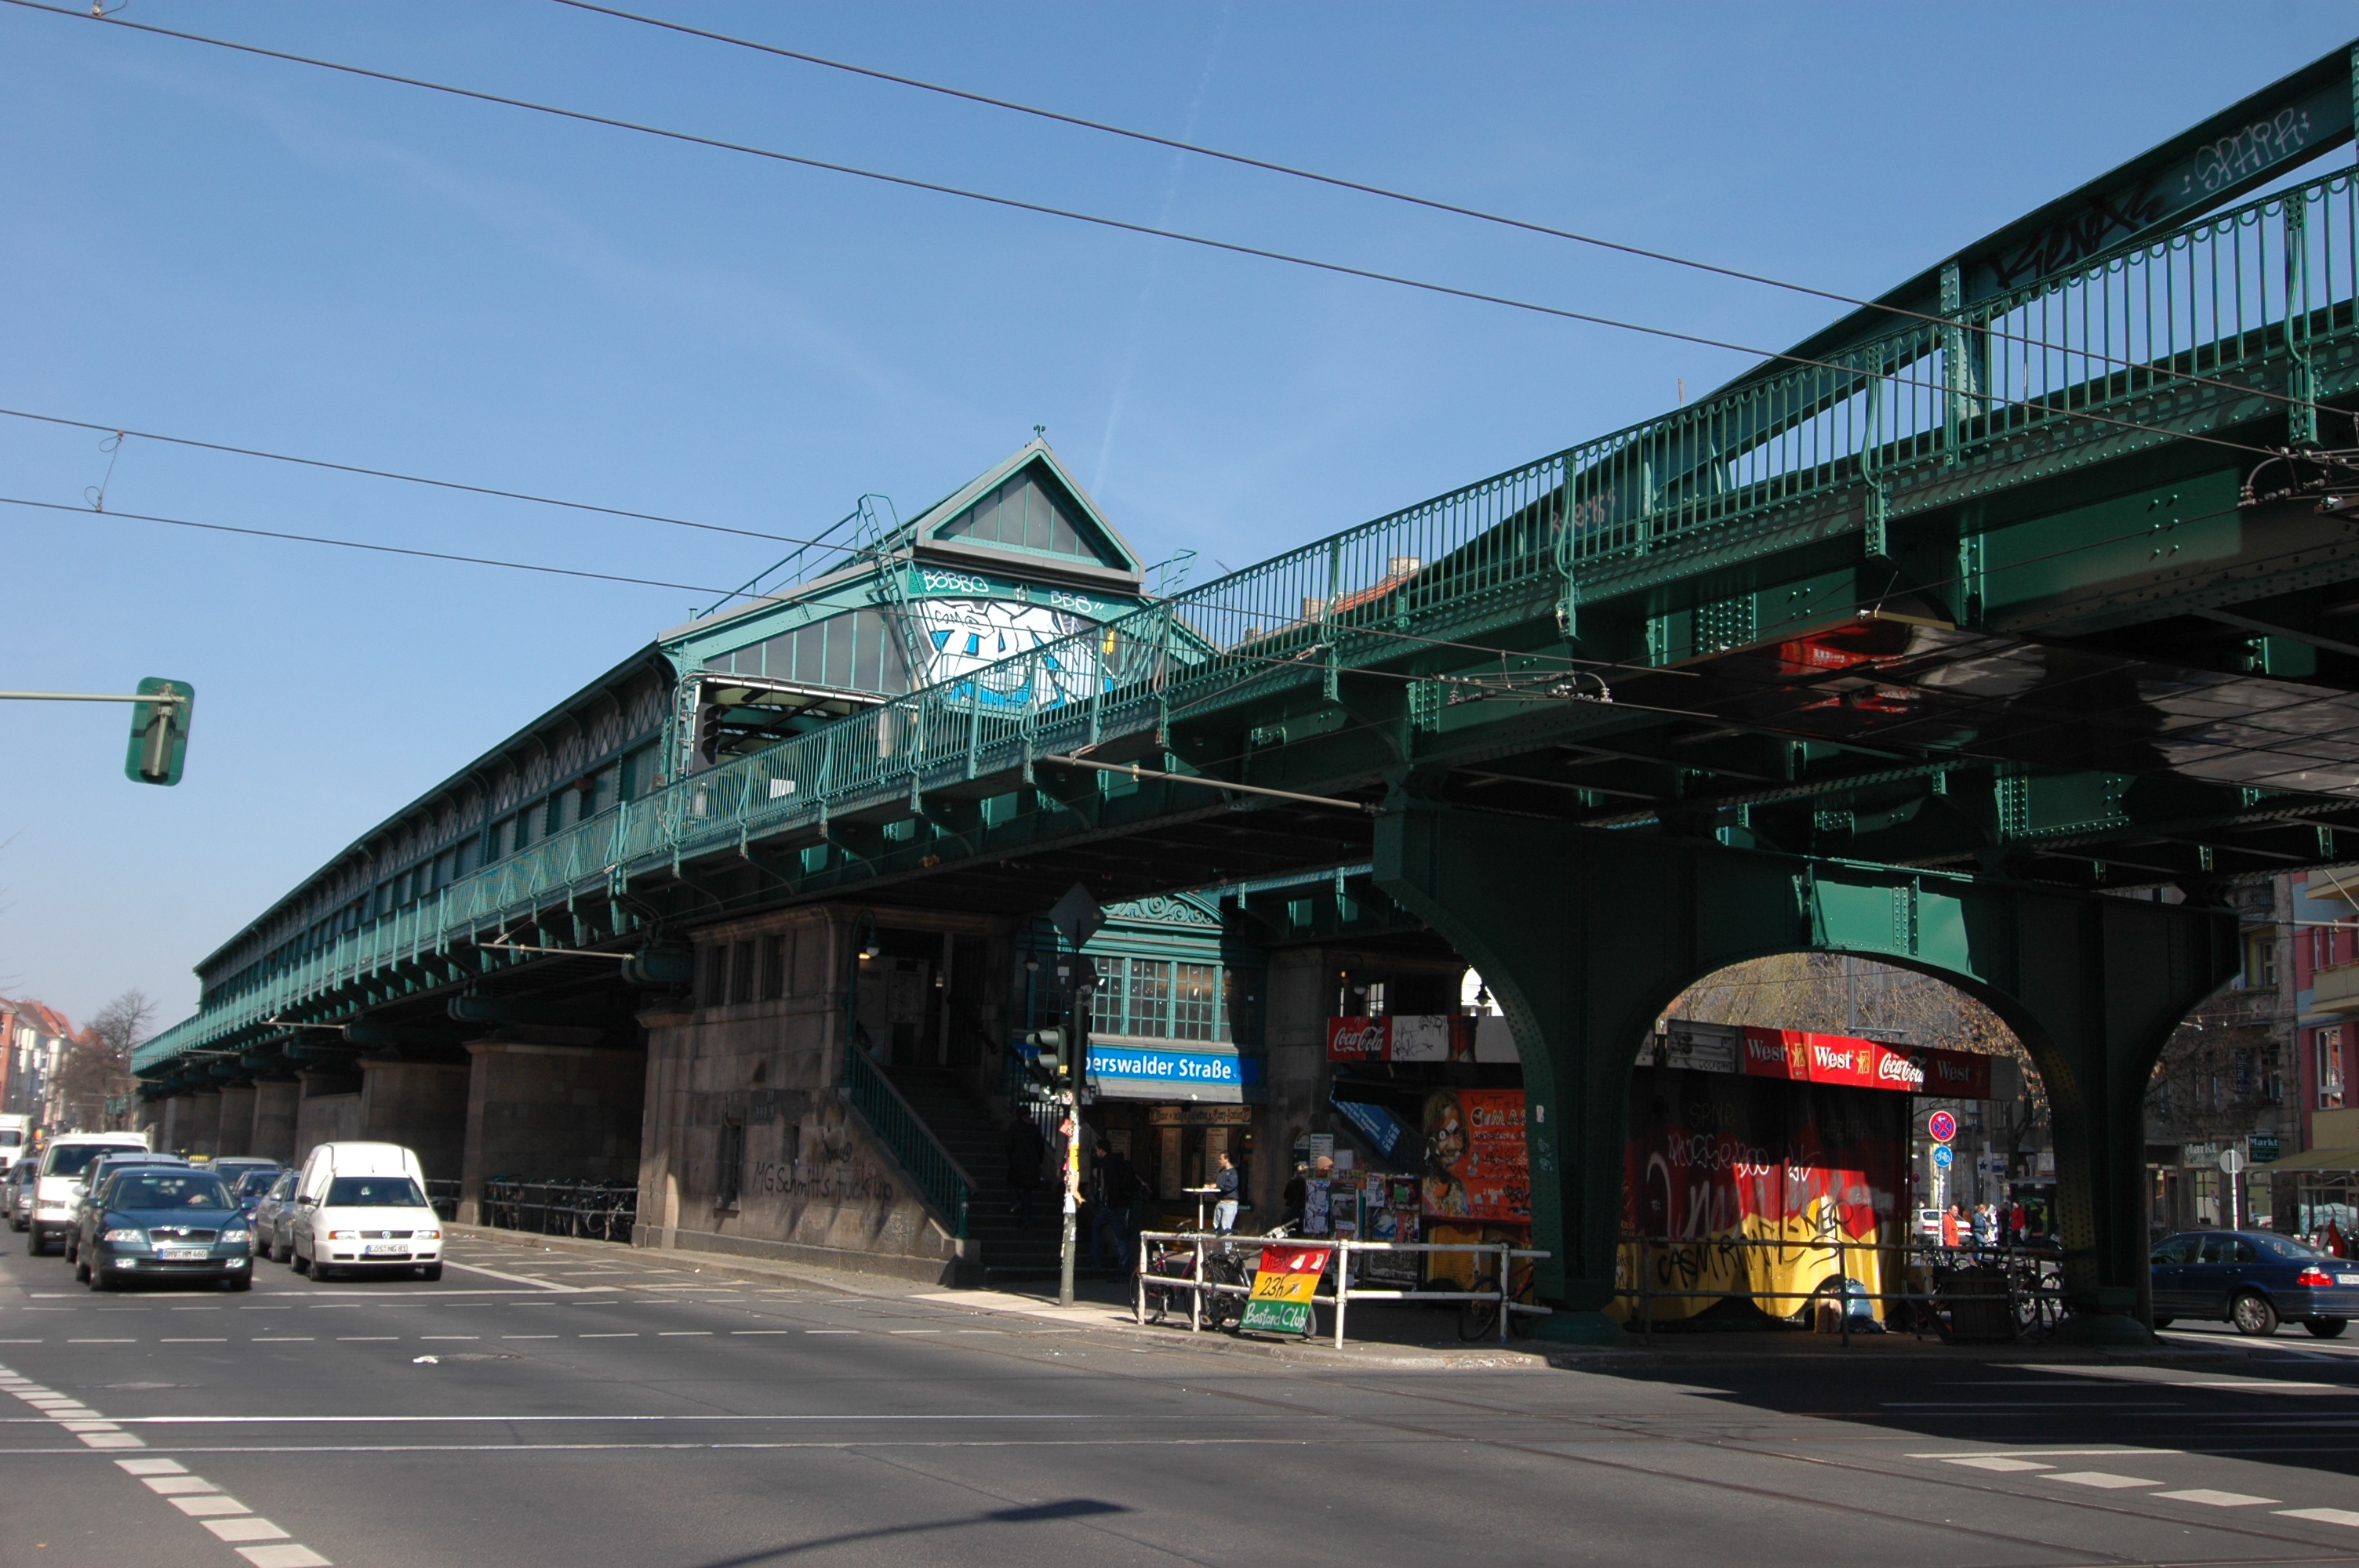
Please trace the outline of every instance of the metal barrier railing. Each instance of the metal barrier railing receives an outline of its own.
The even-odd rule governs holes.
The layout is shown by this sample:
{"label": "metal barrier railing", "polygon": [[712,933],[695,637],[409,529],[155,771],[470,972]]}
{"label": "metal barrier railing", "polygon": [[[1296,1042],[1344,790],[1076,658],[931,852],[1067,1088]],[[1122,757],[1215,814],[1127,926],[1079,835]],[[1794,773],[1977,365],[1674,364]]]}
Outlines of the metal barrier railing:
{"label": "metal barrier railing", "polygon": [[440,1217],[446,1221],[455,1221],[462,1184],[457,1180],[430,1180],[426,1183],[429,1202]]}
{"label": "metal barrier railing", "polygon": [[[2008,1337],[2051,1336],[2065,1314],[2060,1255],[2039,1248],[1976,1244],[1948,1247],[1930,1241],[1887,1243],[1842,1238],[1805,1241],[1778,1238],[1715,1238],[1687,1239],[1623,1236],[1620,1260],[1637,1277],[1636,1284],[1617,1286],[1613,1298],[1635,1303],[1641,1337],[1651,1343],[1657,1302],[1738,1300],[1801,1303],[1794,1316],[1812,1317],[1831,1304],[1840,1321],[1835,1330],[1848,1346],[1855,1316],[1865,1315],[1882,1331],[1897,1311],[1905,1329],[1965,1337],[1994,1337],[1996,1325],[1984,1320],[1969,1335],[1956,1324],[1958,1305],[2005,1305]],[[1775,1263],[1822,1274],[1810,1289],[1797,1291],[1743,1281],[1714,1289],[1695,1288],[1708,1273],[1760,1251],[1775,1254]],[[1885,1260],[1895,1259],[1902,1290],[1871,1289],[1851,1272],[1855,1263],[1872,1260],[1879,1286],[1886,1280]],[[1855,1314],[1854,1303],[1883,1303],[1887,1319]],[[1822,1271],[1809,1268],[1811,1259],[1823,1259]]]}
{"label": "metal barrier railing", "polygon": [[842,1088],[849,1103],[905,1170],[957,1238],[967,1238],[973,1180],[865,1052],[849,1043],[843,1048]]}
{"label": "metal barrier railing", "polygon": [[[1204,1295],[1251,1297],[1250,1270],[1242,1280],[1215,1280],[1209,1273],[1217,1262],[1234,1263],[1242,1251],[1256,1259],[1266,1248],[1292,1251],[1327,1251],[1332,1256],[1321,1281],[1330,1284],[1334,1307],[1333,1343],[1340,1349],[1345,1343],[1347,1309],[1351,1301],[1496,1303],[1498,1340],[1507,1342],[1512,1314],[1548,1316],[1553,1309],[1516,1299],[1515,1260],[1546,1259],[1549,1253],[1516,1248],[1511,1243],[1403,1243],[1249,1235],[1209,1231],[1141,1232],[1135,1277],[1135,1320],[1146,1326],[1149,1287],[1190,1292],[1190,1328],[1199,1333],[1205,1325]],[[1351,1261],[1356,1255],[1461,1253],[1498,1260],[1495,1287],[1471,1291],[1402,1290],[1353,1285]],[[1191,1249],[1192,1277],[1152,1273],[1155,1243],[1169,1243]]]}
{"label": "metal barrier railing", "polygon": [[635,1230],[637,1186],[575,1180],[533,1183],[505,1177],[485,1180],[479,1201],[479,1223],[491,1227],[628,1243]]}

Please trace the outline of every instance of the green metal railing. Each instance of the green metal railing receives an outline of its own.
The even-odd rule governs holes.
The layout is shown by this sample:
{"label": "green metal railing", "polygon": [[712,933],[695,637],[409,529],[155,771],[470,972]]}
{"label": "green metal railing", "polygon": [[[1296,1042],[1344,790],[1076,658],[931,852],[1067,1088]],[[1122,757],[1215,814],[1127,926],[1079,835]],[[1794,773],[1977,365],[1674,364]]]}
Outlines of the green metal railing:
{"label": "green metal railing", "polygon": [[2016,453],[2030,438],[2087,441],[2093,459],[2169,439],[2266,395],[2315,397],[2321,351],[2352,337],[2359,217],[2349,174],[2248,203],[1995,297],[1940,323],[1908,322],[1824,366],[1802,365],[1452,492],[686,779],[593,817],[224,996],[139,1049],[137,1070],[246,1038],[292,1009],[602,885],[619,892],[633,875],[984,778],[1028,777],[1035,759],[1121,737],[1161,737],[1173,719],[1237,704],[1447,639],[1565,611],[1640,566],[1669,566],[1800,507],[1859,502],[1867,522],[1949,499],[1985,453]]}
{"label": "green metal railing", "polygon": [[921,1195],[950,1223],[956,1238],[967,1238],[973,1182],[864,1051],[847,1045],[843,1052],[842,1088],[848,1101],[917,1185]]}

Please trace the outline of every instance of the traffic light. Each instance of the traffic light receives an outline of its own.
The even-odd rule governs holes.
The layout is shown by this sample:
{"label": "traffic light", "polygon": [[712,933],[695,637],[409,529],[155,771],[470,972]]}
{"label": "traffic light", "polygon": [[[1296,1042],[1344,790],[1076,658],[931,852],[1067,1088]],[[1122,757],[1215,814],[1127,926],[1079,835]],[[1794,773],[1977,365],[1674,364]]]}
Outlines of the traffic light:
{"label": "traffic light", "polygon": [[703,764],[709,766],[718,762],[724,736],[723,727],[730,710],[728,704],[708,703],[700,706],[697,711],[695,737],[695,753]]}
{"label": "traffic light", "polygon": [[141,678],[136,694],[147,700],[135,703],[125,763],[126,775],[135,782],[161,785],[175,785],[182,776],[193,704],[193,687],[189,683],[157,677]]}
{"label": "traffic light", "polygon": [[1038,1052],[1030,1066],[1036,1079],[1044,1086],[1054,1088],[1063,1087],[1070,1076],[1072,1064],[1067,1043],[1067,1032],[1060,1028],[1049,1028],[1032,1032],[1026,1042]]}

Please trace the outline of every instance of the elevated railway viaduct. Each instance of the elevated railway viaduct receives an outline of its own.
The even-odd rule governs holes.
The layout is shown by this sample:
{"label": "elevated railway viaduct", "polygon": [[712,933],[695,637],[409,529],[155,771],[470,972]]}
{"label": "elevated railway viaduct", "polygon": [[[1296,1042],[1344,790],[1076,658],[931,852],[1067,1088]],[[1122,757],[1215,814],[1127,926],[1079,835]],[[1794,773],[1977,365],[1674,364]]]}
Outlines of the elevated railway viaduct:
{"label": "elevated railway viaduct", "polygon": [[[2166,1035],[2239,965],[2223,884],[2345,858],[2359,823],[2359,207],[2347,161],[2355,81],[2347,51],[2315,64],[1979,243],[1703,400],[1182,592],[1143,593],[1125,547],[1043,449],[1018,455],[1104,579],[1048,571],[1032,588],[1100,598],[1069,627],[954,669],[924,664],[926,572],[980,545],[973,510],[1018,471],[1005,464],[908,527],[875,531],[859,588],[919,676],[720,693],[692,633],[668,639],[527,733],[553,758],[604,728],[651,760],[538,839],[454,857],[421,897],[386,899],[376,871],[349,873],[358,912],[295,936],[257,925],[209,964],[201,1011],[144,1046],[136,1064],[168,1129],[197,1129],[228,1095],[278,1096],[290,1135],[315,1078],[351,1126],[401,1132],[479,1183],[499,1168],[501,1127],[569,1128],[638,1173],[643,1240],[723,1246],[712,1171],[732,1159],[812,1216],[788,1245],[862,1249],[935,1268],[974,1258],[974,1171],[864,1048],[864,964],[922,947],[985,1045],[1005,1046],[1031,919],[1077,881],[1109,905],[1190,895],[1216,954],[1258,948],[1267,979],[1220,994],[1229,1042],[1246,1056],[1320,1000],[1285,999],[1285,944],[1348,933],[1471,961],[1504,1005],[1524,1064],[1542,1291],[1567,1336],[1610,1333],[1630,1064],[1653,1019],[1686,986],[1726,963],[1783,951],[1851,952],[1941,977],[1994,1008],[2029,1048],[2053,1106],[2060,1227],[2081,1333],[2144,1336],[2143,1090]],[[703,755],[696,729],[719,707],[727,733]]]}

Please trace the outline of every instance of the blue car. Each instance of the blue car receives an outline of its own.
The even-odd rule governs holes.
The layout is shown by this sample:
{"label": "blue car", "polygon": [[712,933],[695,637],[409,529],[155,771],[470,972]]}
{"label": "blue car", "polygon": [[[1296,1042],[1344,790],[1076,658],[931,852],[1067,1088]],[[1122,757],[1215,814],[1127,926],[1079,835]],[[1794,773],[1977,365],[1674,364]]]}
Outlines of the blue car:
{"label": "blue car", "polygon": [[176,1279],[223,1284],[234,1292],[250,1289],[252,1253],[250,1227],[222,1177],[197,1167],[130,1166],[108,1177],[87,1209],[78,1253],[77,1276],[96,1291],[122,1288],[141,1281]]}
{"label": "blue car", "polygon": [[2159,1330],[2178,1317],[2229,1321],[2243,1336],[2273,1336],[2281,1321],[2299,1321],[2317,1338],[2340,1336],[2351,1317],[2359,1315],[2359,1261],[2334,1258],[2292,1239],[2266,1231],[2198,1231],[2169,1236],[2156,1245],[2150,1256],[2154,1325]]}

